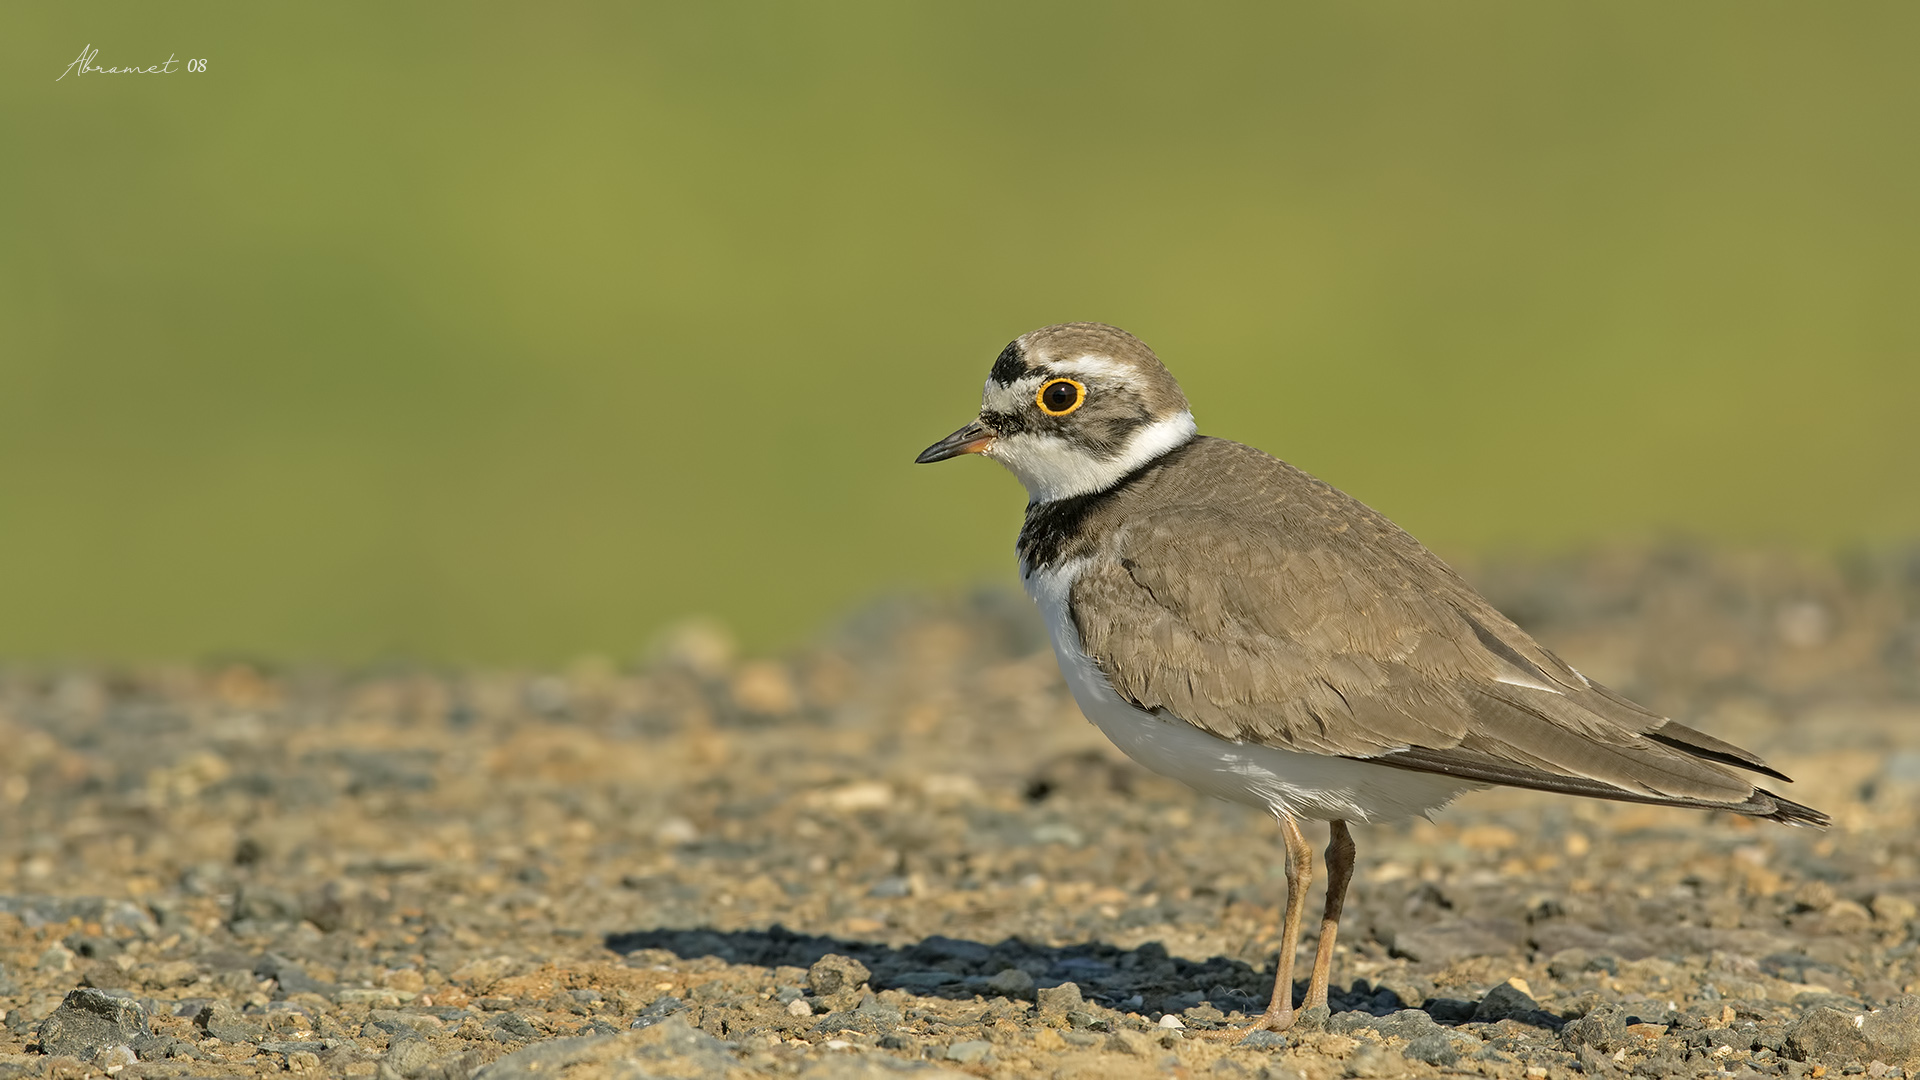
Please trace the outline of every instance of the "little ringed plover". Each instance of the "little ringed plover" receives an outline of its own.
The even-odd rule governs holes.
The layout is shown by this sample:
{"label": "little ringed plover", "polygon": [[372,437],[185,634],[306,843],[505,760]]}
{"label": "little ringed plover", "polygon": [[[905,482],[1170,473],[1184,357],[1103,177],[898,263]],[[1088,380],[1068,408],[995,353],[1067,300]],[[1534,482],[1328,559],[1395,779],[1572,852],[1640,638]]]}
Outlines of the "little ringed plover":
{"label": "little ringed plover", "polygon": [[1246,445],[1199,435],[1187,399],[1147,345],[1113,326],[1078,322],[1041,328],[1010,342],[991,367],[978,417],[918,455],[921,463],[980,453],[1012,470],[1031,496],[1016,546],[1025,587],[1044,617],[1061,670],[1081,711],[1135,762],[1211,795],[1269,810],[1282,827],[1289,890],[1271,1003],[1253,1026],[1279,1030],[1294,1022],[1292,970],[1313,858],[1298,821],[1329,821],[1328,888],[1318,947],[1302,1009],[1325,1005],[1337,925],[1355,856],[1347,825],[1425,816],[1466,791],[1500,785],[1616,800],[1733,812],[1794,825],[1826,825],[1826,815],[1757,786],[1743,773],[1788,780],[1754,754],[1643,708],[1581,674],[1502,615],[1441,560],[1379,513],[1297,468]]}

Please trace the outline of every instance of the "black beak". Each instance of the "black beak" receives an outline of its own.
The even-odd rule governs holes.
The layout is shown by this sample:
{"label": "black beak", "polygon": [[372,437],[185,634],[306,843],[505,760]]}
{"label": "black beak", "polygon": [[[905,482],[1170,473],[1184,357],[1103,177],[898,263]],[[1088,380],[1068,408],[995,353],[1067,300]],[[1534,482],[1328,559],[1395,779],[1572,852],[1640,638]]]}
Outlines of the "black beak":
{"label": "black beak", "polygon": [[936,462],[963,455],[983,452],[991,443],[995,436],[982,422],[977,419],[968,424],[929,447],[918,455],[915,463],[927,463]]}

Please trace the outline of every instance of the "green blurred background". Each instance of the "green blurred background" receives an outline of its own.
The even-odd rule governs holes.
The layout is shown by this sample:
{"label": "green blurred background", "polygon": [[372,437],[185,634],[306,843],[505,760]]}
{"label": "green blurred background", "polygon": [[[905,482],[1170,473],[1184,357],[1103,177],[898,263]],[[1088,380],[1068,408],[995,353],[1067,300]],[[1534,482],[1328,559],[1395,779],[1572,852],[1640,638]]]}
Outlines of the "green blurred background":
{"label": "green blurred background", "polygon": [[[1146,338],[1184,381],[1205,431],[1254,443],[1350,489],[1449,555],[1555,550],[1673,534],[1816,551],[1920,536],[1919,190],[1920,8],[1910,3],[1344,4],[189,4],[12,4],[0,44],[0,657],[140,659],[220,654],[350,661],[389,656],[538,664],[589,652],[630,656],[674,620],[710,613],[760,649],[792,641],[876,593],[1008,580],[1023,497],[1014,481],[983,460],[915,468],[913,454],[972,414],[987,366],[1008,338],[1049,321],[1109,320]],[[103,67],[207,57],[204,75],[54,77],[91,42]]]}

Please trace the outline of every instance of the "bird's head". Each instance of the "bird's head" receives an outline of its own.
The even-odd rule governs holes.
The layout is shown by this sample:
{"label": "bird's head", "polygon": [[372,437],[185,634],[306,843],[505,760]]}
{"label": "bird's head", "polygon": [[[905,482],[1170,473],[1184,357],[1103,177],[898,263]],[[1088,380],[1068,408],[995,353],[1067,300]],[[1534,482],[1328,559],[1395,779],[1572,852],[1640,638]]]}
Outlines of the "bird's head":
{"label": "bird's head", "polygon": [[1187,400],[1172,376],[1145,343],[1122,330],[1098,323],[1071,323],[1035,329],[1010,343],[997,358],[986,382],[979,417],[923,451],[916,460],[923,464],[977,452],[1003,464],[1023,483],[1033,502],[1047,502],[1106,489],[1149,461],[1191,440],[1197,431]]}

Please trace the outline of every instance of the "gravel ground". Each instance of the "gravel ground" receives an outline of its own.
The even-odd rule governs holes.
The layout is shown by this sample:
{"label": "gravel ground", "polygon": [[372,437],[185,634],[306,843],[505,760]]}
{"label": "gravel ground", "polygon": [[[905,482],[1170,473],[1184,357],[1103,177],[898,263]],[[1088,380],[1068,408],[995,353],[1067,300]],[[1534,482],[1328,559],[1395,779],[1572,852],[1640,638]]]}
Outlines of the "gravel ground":
{"label": "gravel ground", "polygon": [[1025,600],[1005,595],[880,606],[791,656],[736,661],[718,631],[689,626],[635,667],[588,659],[550,674],[406,669],[337,674],[229,663],[163,670],[14,669],[0,673],[0,1076],[234,1076],[567,1077],[1206,1076],[1219,1077],[1913,1075],[1920,1053],[1920,551],[1820,562],[1675,550],[1477,568],[1490,595],[1591,675],[1766,756],[1799,779],[1791,795],[1834,814],[1833,830],[1792,830],[1739,818],[1503,792],[1472,795],[1431,823],[1356,829],[1361,861],[1340,942],[1334,1010],[1288,1033],[1229,1045],[1192,1036],[1263,1008],[1284,885],[1272,822],[1143,773],[1119,758],[1075,711]]}

